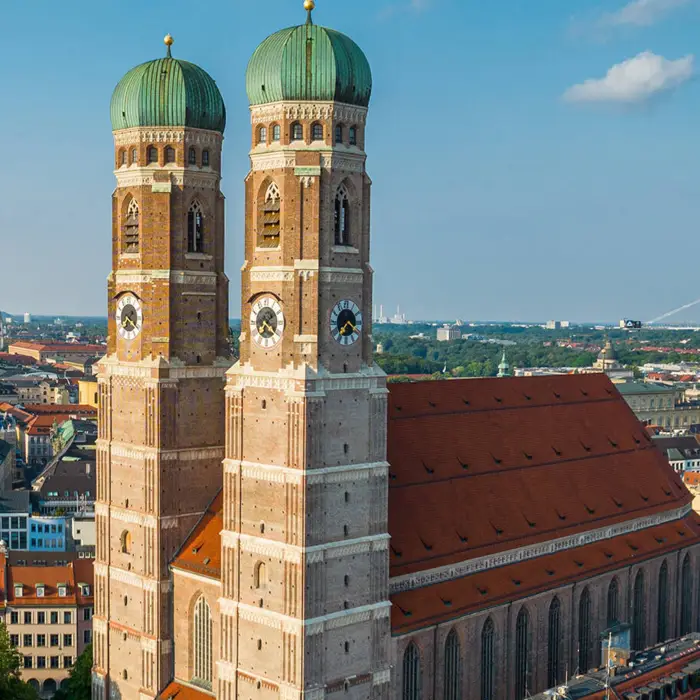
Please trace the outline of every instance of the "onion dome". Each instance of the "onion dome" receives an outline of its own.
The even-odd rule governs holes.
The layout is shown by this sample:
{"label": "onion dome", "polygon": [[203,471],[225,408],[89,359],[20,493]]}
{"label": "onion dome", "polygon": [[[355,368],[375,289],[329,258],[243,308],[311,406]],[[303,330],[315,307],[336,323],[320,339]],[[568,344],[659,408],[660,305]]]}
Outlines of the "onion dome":
{"label": "onion dome", "polygon": [[611,341],[608,339],[605,345],[600,352],[598,356],[598,360],[616,360],[616,354],[613,346]]}
{"label": "onion dome", "polygon": [[340,32],[313,24],[310,16],[315,4],[309,0],[303,5],[309,11],[306,24],[282,30],[266,38],[255,51],[248,65],[246,81],[249,100],[251,105],[267,104],[282,101],[332,101],[364,107],[368,106],[371,94],[372,80],[370,66],[362,50],[348,37]]}
{"label": "onion dome", "polygon": [[113,131],[137,127],[186,127],[216,131],[223,134],[226,120],[226,112],[222,96],[214,80],[200,66],[171,57],[172,37],[168,36],[164,39],[168,48],[166,57],[141,64],[130,71],[121,79],[114,91],[111,102],[111,118]]}

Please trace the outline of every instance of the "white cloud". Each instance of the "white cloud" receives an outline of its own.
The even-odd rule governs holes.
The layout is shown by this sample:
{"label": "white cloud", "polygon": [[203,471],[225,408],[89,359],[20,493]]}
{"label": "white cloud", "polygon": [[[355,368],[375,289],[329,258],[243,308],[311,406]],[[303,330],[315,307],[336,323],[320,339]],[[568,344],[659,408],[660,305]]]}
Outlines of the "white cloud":
{"label": "white cloud", "polygon": [[694,71],[694,56],[690,55],[676,60],[669,60],[650,51],[646,51],[611,67],[603,78],[587,80],[568,89],[564,95],[564,99],[571,102],[605,102],[628,103],[641,102],[661,92],[678,86],[690,79]]}
{"label": "white cloud", "polygon": [[610,26],[651,26],[673,11],[688,5],[695,0],[632,0],[617,12],[605,14],[601,23]]}

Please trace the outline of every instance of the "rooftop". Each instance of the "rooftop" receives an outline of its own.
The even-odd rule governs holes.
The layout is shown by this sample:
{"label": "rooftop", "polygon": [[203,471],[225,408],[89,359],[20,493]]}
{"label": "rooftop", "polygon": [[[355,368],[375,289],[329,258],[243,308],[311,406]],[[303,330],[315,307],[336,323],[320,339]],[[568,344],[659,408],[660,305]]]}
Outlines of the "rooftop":
{"label": "rooftop", "polygon": [[[75,604],[82,605],[93,604],[93,589],[94,569],[92,561],[83,559],[74,561],[62,566],[27,566],[11,565],[7,567],[8,577],[6,584],[6,591],[8,606],[58,605]],[[59,589],[61,584],[66,584],[66,595],[61,597]],[[89,588],[89,593],[82,594],[80,584],[87,584]],[[43,584],[44,589],[43,596],[37,593],[38,584]],[[22,585],[21,595],[16,595],[15,586]]]}
{"label": "rooftop", "polygon": [[622,395],[639,394],[662,394],[666,395],[675,393],[677,391],[675,387],[656,384],[654,383],[632,382],[625,382],[623,383],[615,384],[615,386]]}

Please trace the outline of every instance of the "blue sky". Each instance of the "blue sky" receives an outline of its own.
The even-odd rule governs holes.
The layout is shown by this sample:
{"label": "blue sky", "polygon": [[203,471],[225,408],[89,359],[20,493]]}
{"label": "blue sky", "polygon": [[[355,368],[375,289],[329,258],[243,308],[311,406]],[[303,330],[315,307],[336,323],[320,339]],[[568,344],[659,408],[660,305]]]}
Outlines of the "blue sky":
{"label": "blue sky", "polygon": [[[695,253],[700,225],[700,87],[696,78],[700,0],[354,0],[318,0],[315,21],[350,34],[365,51],[373,67],[374,89],[367,135],[368,170],[374,182],[372,231],[375,299],[391,310],[398,304],[413,318],[614,320],[624,316],[646,320],[700,296]],[[217,80],[228,108],[223,189],[227,199],[227,271],[231,280],[231,315],[237,315],[243,244],[243,181],[248,168],[249,127],[244,77],[248,58],[268,33],[304,20],[301,0],[210,0],[204,4],[181,0],[74,0],[64,3],[41,0],[31,3],[7,2],[0,27],[0,63],[3,72],[0,117],[5,165],[0,170],[0,309],[15,313],[105,314],[105,280],[110,268],[110,196],[114,186],[109,101],[114,85],[130,67],[163,54],[163,34],[173,33],[175,56],[199,63]],[[700,306],[681,318],[700,318]]]}

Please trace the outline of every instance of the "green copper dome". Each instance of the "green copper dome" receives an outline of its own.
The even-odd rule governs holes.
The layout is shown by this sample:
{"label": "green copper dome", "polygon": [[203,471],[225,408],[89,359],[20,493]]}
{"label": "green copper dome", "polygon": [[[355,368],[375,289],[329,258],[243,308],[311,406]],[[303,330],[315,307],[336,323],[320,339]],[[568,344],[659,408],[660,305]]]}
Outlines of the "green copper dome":
{"label": "green copper dome", "polygon": [[139,65],[127,73],[116,87],[111,100],[111,118],[113,131],[135,127],[187,127],[224,132],[226,117],[225,106],[220,92],[214,80],[201,68],[191,63],[172,58],[168,47],[168,56]]}
{"label": "green copper dome", "polygon": [[310,20],[304,25],[285,29],[272,35],[262,42],[253,55],[247,69],[247,92],[251,106],[284,101],[333,101],[365,107],[369,105],[372,83],[370,66],[363,52],[350,38],[339,32],[313,24]]}

